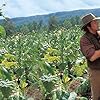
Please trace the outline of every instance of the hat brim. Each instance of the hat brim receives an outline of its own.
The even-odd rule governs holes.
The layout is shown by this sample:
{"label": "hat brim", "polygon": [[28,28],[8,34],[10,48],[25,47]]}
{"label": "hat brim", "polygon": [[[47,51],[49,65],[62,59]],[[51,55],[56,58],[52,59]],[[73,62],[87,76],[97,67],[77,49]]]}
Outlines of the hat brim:
{"label": "hat brim", "polygon": [[81,27],[81,30],[83,30],[85,26],[89,23],[94,20],[100,20],[100,17],[97,17],[93,19],[85,24]]}

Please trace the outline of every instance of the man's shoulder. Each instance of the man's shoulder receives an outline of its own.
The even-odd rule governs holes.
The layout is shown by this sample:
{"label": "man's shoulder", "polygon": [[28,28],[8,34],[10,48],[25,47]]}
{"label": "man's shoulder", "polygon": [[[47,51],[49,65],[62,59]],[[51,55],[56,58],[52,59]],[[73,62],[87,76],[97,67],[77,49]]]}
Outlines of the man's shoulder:
{"label": "man's shoulder", "polygon": [[82,35],[80,39],[81,40],[87,39],[87,34],[86,33]]}

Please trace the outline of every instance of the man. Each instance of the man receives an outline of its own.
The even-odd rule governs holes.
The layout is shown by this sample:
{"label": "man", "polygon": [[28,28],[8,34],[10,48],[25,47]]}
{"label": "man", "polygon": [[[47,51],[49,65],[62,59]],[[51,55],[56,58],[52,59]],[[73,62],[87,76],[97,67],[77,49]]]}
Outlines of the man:
{"label": "man", "polygon": [[89,70],[89,76],[91,85],[92,99],[93,100],[100,100],[100,36],[98,34],[98,27],[99,29],[98,21],[100,18],[98,17],[99,18],[95,17],[91,12],[90,14],[88,14],[82,17],[82,22],[83,24],[82,29],[85,33],[80,39],[80,47],[83,54],[86,58],[87,59],[87,63]]}

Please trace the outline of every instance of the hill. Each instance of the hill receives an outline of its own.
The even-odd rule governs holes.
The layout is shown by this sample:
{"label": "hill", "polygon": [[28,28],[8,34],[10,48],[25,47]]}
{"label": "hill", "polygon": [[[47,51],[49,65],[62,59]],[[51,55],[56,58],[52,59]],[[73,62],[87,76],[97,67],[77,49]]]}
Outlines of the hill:
{"label": "hill", "polygon": [[100,8],[96,8],[98,9],[88,9],[78,10],[70,11],[58,12],[45,15],[39,15],[26,17],[22,17],[12,18],[11,20],[17,25],[26,24],[31,22],[34,21],[38,22],[42,20],[44,24],[45,23],[46,25],[46,22],[47,24],[50,17],[51,16],[55,16],[60,20],[65,20],[65,19],[77,16],[79,16],[79,17],[83,15],[88,13],[92,13],[96,15],[96,16],[100,16]]}

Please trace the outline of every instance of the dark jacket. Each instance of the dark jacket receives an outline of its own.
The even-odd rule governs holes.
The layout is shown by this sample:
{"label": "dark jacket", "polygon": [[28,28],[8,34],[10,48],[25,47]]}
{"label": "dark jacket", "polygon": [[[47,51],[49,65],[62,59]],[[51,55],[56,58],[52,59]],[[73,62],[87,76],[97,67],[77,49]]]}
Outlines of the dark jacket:
{"label": "dark jacket", "polygon": [[95,50],[99,50],[100,49],[100,45],[99,41],[100,39],[98,35],[95,35],[91,33],[86,33],[81,37],[80,42],[80,47],[83,54],[85,56],[87,60],[88,67],[92,69],[99,69],[100,71],[100,58],[99,58],[92,62],[89,60],[93,55],[95,51]]}

